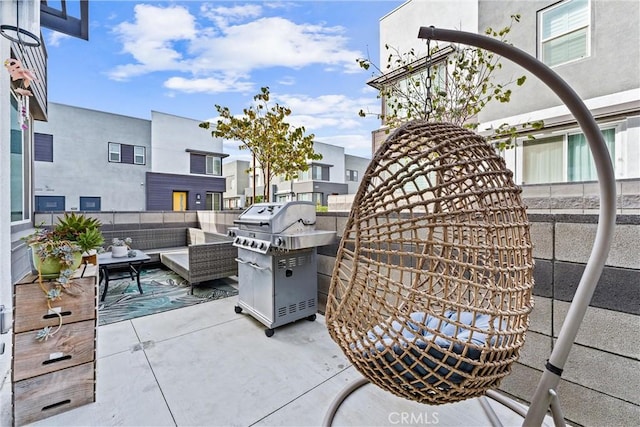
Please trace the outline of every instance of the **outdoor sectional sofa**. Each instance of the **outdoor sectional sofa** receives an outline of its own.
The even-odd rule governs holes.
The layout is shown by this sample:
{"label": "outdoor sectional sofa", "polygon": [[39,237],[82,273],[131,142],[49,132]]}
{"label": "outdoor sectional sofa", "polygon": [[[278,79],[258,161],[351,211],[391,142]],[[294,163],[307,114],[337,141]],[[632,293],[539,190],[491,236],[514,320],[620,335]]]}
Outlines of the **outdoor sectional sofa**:
{"label": "outdoor sectional sofa", "polygon": [[206,232],[201,229],[183,227],[179,228],[167,228],[143,229],[120,231],[103,231],[106,247],[114,237],[121,238],[130,237],[133,241],[131,247],[144,252],[150,257],[150,263],[161,263],[175,272],[189,282],[192,287],[201,282],[237,275],[237,249],[232,244],[232,239],[224,235]]}

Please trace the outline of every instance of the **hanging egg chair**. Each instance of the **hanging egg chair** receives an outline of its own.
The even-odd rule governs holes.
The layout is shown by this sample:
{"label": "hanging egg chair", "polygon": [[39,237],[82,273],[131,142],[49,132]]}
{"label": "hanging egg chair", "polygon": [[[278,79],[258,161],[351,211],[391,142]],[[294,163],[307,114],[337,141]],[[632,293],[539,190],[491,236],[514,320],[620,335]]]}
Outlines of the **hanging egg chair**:
{"label": "hanging egg chair", "polygon": [[332,339],[339,345],[350,361],[369,381],[398,396],[429,404],[450,403],[482,395],[497,386],[517,359],[524,340],[532,307],[533,259],[528,220],[520,194],[504,161],[483,137],[453,124],[413,121],[396,130],[375,154],[358,190],[338,251],[327,302],[326,323]]}

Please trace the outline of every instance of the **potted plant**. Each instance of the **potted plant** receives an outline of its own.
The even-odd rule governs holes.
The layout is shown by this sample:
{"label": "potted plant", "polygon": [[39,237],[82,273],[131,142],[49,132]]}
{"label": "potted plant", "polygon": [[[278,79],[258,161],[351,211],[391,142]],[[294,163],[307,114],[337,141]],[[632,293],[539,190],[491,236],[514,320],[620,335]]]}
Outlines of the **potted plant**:
{"label": "potted plant", "polygon": [[79,244],[64,238],[54,230],[50,230],[40,227],[36,227],[36,231],[25,239],[31,250],[33,265],[38,274],[40,279],[56,279],[61,285],[66,285],[76,269],[80,266],[82,259],[82,250]]}
{"label": "potted plant", "polygon": [[117,238],[113,238],[111,246],[107,249],[110,249],[112,253],[112,257],[116,258],[123,257],[127,257],[129,252],[132,241],[131,237],[127,237],[123,239]]}
{"label": "potted plant", "polygon": [[88,263],[97,264],[96,253],[96,249],[101,248],[104,243],[104,239],[100,231],[101,223],[98,219],[88,217],[82,214],[72,213],[65,213],[63,217],[58,217],[58,222],[55,226],[54,231],[62,238],[71,241],[77,242],[83,253],[83,262]]}

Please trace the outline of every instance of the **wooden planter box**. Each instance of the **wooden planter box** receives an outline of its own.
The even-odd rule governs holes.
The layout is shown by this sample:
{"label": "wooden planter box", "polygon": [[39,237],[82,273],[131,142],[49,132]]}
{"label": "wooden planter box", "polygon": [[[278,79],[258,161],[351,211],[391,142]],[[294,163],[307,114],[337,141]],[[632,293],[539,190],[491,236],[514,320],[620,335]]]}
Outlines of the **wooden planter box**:
{"label": "wooden planter box", "polygon": [[95,401],[95,367],[93,362],[66,369],[35,377],[14,383],[13,393],[14,405],[14,424],[18,426],[28,424],[69,410]]}
{"label": "wooden planter box", "polygon": [[[13,350],[12,376],[14,425],[28,424],[91,402],[95,402],[95,380],[98,267],[89,265],[80,267],[73,276],[71,286],[62,295],[61,300],[51,302],[51,310],[48,306],[46,298],[36,275],[28,275],[14,285]],[[52,332],[57,329],[61,318],[55,313],[61,313],[63,325],[53,335],[42,341],[36,339],[37,332],[50,325]],[[54,286],[54,281],[42,281],[42,287],[47,290]]]}
{"label": "wooden planter box", "polygon": [[14,355],[13,374],[14,382],[84,363],[93,361],[95,357],[95,342],[96,336],[95,331],[96,325],[95,320],[87,320],[87,321],[65,324],[53,336],[42,342],[36,340],[36,331],[30,331],[16,334],[14,344]]}
{"label": "wooden planter box", "polygon": [[[14,334],[32,330],[38,330],[48,326],[56,326],[59,322],[59,317],[49,310],[45,296],[37,280],[37,276],[29,275],[15,285],[15,299]],[[72,290],[73,294],[63,294],[62,300],[52,302],[52,309],[61,313],[65,324],[88,319],[96,319],[96,276],[83,277],[85,278],[75,278]],[[51,281],[43,281],[43,285],[47,290],[53,287]]]}

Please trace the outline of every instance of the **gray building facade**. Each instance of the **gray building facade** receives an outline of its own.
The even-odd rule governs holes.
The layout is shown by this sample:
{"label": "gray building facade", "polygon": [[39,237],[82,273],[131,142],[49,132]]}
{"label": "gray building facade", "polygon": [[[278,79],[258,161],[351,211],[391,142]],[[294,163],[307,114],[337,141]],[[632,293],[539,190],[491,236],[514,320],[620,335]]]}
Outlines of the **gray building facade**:
{"label": "gray building facade", "polygon": [[221,209],[225,182],[222,172],[222,140],[213,139],[209,132],[198,127],[199,121],[153,111],[151,120],[137,118],[54,103],[49,104],[49,121],[35,123],[34,175],[35,211],[62,211],[67,210],[94,211],[185,210]]}

